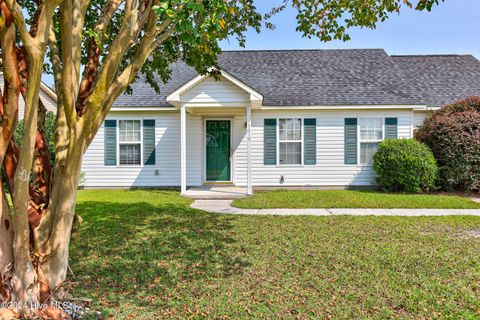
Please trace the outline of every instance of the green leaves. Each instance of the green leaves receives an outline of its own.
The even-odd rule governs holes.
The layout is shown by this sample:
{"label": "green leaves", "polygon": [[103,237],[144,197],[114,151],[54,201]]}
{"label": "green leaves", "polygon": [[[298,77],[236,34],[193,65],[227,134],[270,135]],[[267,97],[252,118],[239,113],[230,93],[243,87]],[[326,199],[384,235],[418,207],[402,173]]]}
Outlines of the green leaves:
{"label": "green leaves", "polygon": [[380,185],[385,191],[417,193],[424,191],[430,191],[434,189],[437,178],[438,169],[437,164],[432,152],[426,145],[413,139],[387,139],[381,143],[378,151],[374,156],[374,168],[378,176],[378,181]]}
{"label": "green leaves", "polygon": [[169,74],[168,64],[180,59],[196,69],[200,74],[205,74],[212,70],[218,69],[217,56],[221,51],[219,42],[225,39],[236,38],[240,45],[245,45],[245,33],[250,27],[259,32],[262,22],[262,17],[253,4],[253,0],[243,0],[239,1],[227,0],[214,0],[192,1],[171,0],[163,2],[152,8],[158,15],[158,24],[160,25],[167,19],[171,22],[171,26],[175,29],[175,33],[165,42],[157,48],[153,54],[153,58],[148,60],[140,71],[147,76],[147,80],[157,91],[159,86],[154,84],[153,74],[157,74],[164,80],[168,80]]}
{"label": "green leaves", "polygon": [[444,0],[421,0],[417,3],[416,10],[423,11],[421,10],[426,10],[430,12],[432,8],[435,5],[437,5],[441,2],[439,1],[444,2]]}
{"label": "green leaves", "polygon": [[[269,18],[283,10],[290,4],[296,9],[298,13],[296,17],[298,22],[296,30],[302,33],[304,37],[312,38],[316,37],[325,42],[333,40],[341,40],[346,41],[350,40],[348,29],[355,27],[375,29],[378,22],[383,22],[387,20],[391,14],[399,14],[404,7],[409,8],[414,8],[411,0],[318,0],[293,0],[291,1],[285,0],[281,6],[273,9],[271,13],[268,14],[264,17]],[[430,11],[434,5],[438,4],[445,0],[418,0],[415,10],[425,10]]]}

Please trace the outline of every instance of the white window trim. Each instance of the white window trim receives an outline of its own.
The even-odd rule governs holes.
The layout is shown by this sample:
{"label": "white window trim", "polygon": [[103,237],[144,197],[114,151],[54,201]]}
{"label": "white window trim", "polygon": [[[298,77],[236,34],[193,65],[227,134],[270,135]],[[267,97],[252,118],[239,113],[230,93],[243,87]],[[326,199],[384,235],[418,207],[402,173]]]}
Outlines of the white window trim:
{"label": "white window trim", "polygon": [[[116,127],[117,131],[116,134],[117,156],[117,167],[122,168],[140,168],[144,167],[144,157],[143,152],[144,148],[143,125],[143,118],[129,118],[131,117],[127,118],[116,119]],[[130,121],[128,120],[133,120],[140,121],[140,141],[138,142],[120,142],[120,129],[119,125],[120,121]],[[120,164],[120,145],[122,145],[123,144],[140,144],[140,165],[133,165],[129,164],[125,165]]]}
{"label": "white window trim", "polygon": [[[276,146],[276,155],[277,167],[304,167],[304,119],[303,117],[287,116],[281,117],[277,116],[276,123],[276,133],[277,137]],[[300,142],[301,144],[301,163],[299,164],[280,164],[280,144],[281,142],[286,143],[291,142],[295,143],[296,142]],[[301,123],[301,139],[299,140],[294,140],[280,141],[280,134],[279,130],[280,124],[280,119],[300,119]]]}
{"label": "white window trim", "polygon": [[[357,117],[357,138],[358,136],[357,143],[357,165],[361,167],[372,167],[373,164],[367,164],[361,163],[361,143],[380,143],[385,140],[385,117],[367,117],[363,116],[365,117]],[[380,140],[376,139],[364,139],[366,140],[361,139],[361,128],[360,121],[362,119],[381,119],[382,123],[382,137]]]}

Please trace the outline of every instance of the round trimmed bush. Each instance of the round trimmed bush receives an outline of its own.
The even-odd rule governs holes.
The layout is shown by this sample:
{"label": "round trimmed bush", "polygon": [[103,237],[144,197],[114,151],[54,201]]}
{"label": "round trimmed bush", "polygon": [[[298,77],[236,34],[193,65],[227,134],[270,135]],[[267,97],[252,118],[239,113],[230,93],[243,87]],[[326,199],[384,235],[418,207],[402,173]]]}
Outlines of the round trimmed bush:
{"label": "round trimmed bush", "polygon": [[433,113],[416,132],[416,138],[430,147],[435,156],[439,166],[439,183],[442,188],[448,191],[453,190],[471,191],[480,190],[480,97],[471,97],[449,105],[448,105]]}
{"label": "round trimmed bush", "polygon": [[378,152],[374,156],[374,168],[378,176],[377,181],[384,191],[417,193],[434,189],[438,170],[436,161],[430,149],[425,145],[413,139],[400,139],[398,140],[388,139],[380,143]]}

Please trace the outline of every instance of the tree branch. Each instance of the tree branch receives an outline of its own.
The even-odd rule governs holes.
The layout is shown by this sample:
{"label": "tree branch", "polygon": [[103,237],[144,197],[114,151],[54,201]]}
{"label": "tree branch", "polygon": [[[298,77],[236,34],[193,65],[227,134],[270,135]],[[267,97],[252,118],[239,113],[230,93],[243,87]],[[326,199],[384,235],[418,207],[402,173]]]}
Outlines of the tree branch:
{"label": "tree branch", "polygon": [[5,0],[5,3],[14,17],[15,23],[18,29],[19,34],[25,46],[31,49],[34,44],[33,38],[30,34],[28,30],[21,6],[17,2],[16,0]]}

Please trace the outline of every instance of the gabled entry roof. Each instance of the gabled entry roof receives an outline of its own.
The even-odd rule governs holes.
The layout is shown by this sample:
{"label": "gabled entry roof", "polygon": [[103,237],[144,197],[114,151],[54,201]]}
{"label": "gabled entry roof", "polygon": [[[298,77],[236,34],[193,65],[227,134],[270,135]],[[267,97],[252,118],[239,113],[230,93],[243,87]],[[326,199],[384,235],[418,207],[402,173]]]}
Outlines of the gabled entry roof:
{"label": "gabled entry roof", "polygon": [[[221,75],[219,81],[227,81],[231,83],[238,88],[242,90],[249,95],[248,100],[256,107],[262,106],[263,96],[252,88],[237,79],[224,70],[222,70]],[[178,107],[182,101],[182,96],[194,87],[198,85],[211,76],[205,75],[197,75],[197,76],[176,90],[166,97],[166,102]]]}
{"label": "gabled entry roof", "polygon": [[[426,105],[430,107],[436,107],[470,95],[480,95],[480,61],[470,55],[400,56],[389,56],[383,49],[357,49],[353,50],[295,50],[273,51],[225,51],[219,57],[219,65],[228,75],[263,97],[263,105],[279,107],[300,106],[410,105]],[[198,77],[195,71],[182,62],[172,64],[171,80],[164,85],[158,77],[161,93],[157,94],[141,77],[132,85],[133,94],[120,96],[113,106],[118,107],[172,107],[167,101],[168,96]]]}

